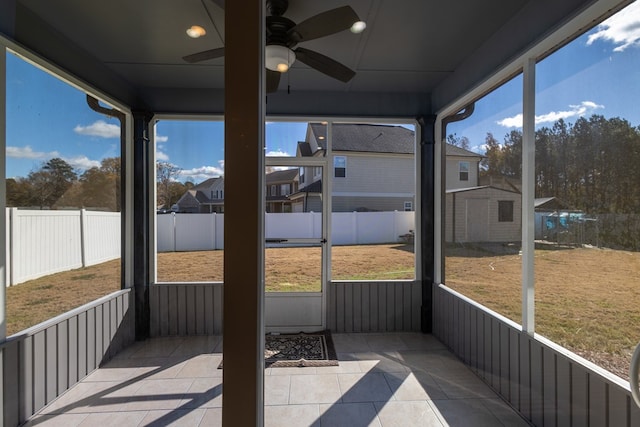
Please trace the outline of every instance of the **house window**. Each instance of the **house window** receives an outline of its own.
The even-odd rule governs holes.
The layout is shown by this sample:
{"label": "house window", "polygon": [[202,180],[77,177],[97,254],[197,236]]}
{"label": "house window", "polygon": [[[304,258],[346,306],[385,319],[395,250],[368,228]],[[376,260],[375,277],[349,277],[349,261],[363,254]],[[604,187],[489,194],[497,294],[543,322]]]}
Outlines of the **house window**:
{"label": "house window", "polygon": [[412,201],[405,201],[404,204],[404,211],[411,211],[413,210]]}
{"label": "house window", "polygon": [[498,222],[513,222],[514,218],[514,201],[498,201]]}
{"label": "house window", "polygon": [[337,177],[346,177],[346,157],[344,156],[335,156],[334,159],[334,176]]}
{"label": "house window", "polygon": [[276,185],[272,185],[271,188],[271,195],[273,196],[277,195]]}
{"label": "house window", "polygon": [[469,171],[470,163],[466,161],[460,161],[459,164],[459,180],[462,181],[468,181],[469,179]]}

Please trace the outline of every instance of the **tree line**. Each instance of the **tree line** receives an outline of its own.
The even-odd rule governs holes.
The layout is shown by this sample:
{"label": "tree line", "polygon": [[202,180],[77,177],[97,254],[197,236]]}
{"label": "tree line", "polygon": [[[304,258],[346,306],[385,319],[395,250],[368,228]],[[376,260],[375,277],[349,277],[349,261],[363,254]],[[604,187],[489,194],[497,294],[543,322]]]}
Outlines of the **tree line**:
{"label": "tree line", "polygon": [[[77,171],[66,161],[60,158],[53,158],[44,162],[25,177],[7,178],[6,183],[7,207],[23,207],[37,209],[55,209],[82,208],[121,212],[121,164],[120,157],[103,158],[99,166],[93,167],[82,172]],[[159,162],[157,166],[157,188],[158,206],[168,209],[189,189],[195,185],[190,182],[182,183],[175,180],[180,172],[179,168],[169,163]]]}
{"label": "tree line", "polygon": [[[632,126],[627,120],[616,117],[607,119],[601,115],[593,115],[589,118],[580,118],[573,124],[560,119],[550,127],[539,128],[535,133],[535,198],[556,197],[570,209],[580,210],[588,214],[640,214],[640,128]],[[486,153],[481,165],[481,175],[507,177],[519,182],[521,178],[522,134],[521,130],[514,130],[505,135],[501,143],[489,132],[485,140]],[[455,143],[459,138],[452,137],[448,140]]]}

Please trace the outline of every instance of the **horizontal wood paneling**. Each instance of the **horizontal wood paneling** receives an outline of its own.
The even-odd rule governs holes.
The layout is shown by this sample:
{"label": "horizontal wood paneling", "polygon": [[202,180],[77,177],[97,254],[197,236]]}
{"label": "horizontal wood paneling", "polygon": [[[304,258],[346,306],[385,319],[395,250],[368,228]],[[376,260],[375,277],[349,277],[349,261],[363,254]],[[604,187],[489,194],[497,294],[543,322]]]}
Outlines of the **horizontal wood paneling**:
{"label": "horizontal wood paneling", "polygon": [[412,281],[340,282],[334,281],[328,286],[327,305],[327,327],[334,332],[383,332],[420,331],[421,286],[419,282]]}
{"label": "horizontal wood paneling", "polygon": [[[613,376],[609,376],[591,368],[588,363],[582,363],[579,357],[566,354],[546,341],[522,332],[517,326],[459,295],[444,286],[434,287],[434,334],[453,352],[530,422],[537,426],[640,426],[640,412],[633,402],[629,388]],[[460,343],[460,336],[471,342]]]}
{"label": "horizontal wood paneling", "polygon": [[216,335],[222,333],[222,319],[223,287],[222,283],[199,283],[197,284],[159,284],[149,286],[151,335],[153,337],[195,335]]}
{"label": "horizontal wood paneling", "polygon": [[3,402],[3,426],[18,426],[43,407],[87,375],[94,369],[110,359],[123,348],[134,341],[133,316],[129,309],[133,295],[129,290],[117,292],[10,337],[0,347],[2,352]]}

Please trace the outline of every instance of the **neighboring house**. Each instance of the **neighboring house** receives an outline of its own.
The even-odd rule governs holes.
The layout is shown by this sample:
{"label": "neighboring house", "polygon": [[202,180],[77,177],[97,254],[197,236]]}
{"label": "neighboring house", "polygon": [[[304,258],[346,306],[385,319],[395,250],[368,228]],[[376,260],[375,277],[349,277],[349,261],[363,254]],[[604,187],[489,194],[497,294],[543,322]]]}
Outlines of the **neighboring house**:
{"label": "neighboring house", "polygon": [[273,213],[292,212],[292,202],[288,196],[298,191],[298,181],[299,169],[294,169],[280,170],[268,173],[265,178],[266,188],[266,212]]}
{"label": "neighboring house", "polygon": [[[415,210],[415,137],[413,131],[401,126],[366,124],[333,124],[331,159],[328,164],[332,167],[332,208],[333,212]],[[300,175],[300,188],[298,193],[290,197],[295,200],[294,209],[305,211],[318,210],[322,187],[320,167],[302,167]],[[298,143],[297,156],[301,157],[322,156],[326,155],[326,126],[319,123],[311,123],[308,127],[305,141]]]}
{"label": "neighboring house", "polygon": [[184,213],[224,213],[224,177],[217,177],[208,179],[188,190],[176,203],[172,208],[173,211]]}
{"label": "neighboring house", "polygon": [[450,144],[446,144],[446,190],[464,188],[474,187],[479,185],[479,166],[480,162],[484,156]]}

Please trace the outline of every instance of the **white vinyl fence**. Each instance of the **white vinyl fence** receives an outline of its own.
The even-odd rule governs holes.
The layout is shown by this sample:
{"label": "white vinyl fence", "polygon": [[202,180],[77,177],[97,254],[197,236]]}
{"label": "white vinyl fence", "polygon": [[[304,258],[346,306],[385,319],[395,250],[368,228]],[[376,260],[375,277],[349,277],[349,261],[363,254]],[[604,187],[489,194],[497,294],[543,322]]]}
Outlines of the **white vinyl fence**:
{"label": "white vinyl fence", "polygon": [[[23,210],[15,208],[7,208],[6,279],[7,286],[15,285],[33,279],[55,273],[97,264],[120,257],[121,221],[119,213],[81,210],[56,211],[48,210]],[[210,250],[223,249],[224,235],[224,214],[169,214],[157,215],[157,252]],[[390,243],[401,242],[400,236],[414,231],[414,212],[396,212],[353,212],[332,214],[332,240],[335,245]],[[266,213],[265,218],[265,228],[266,238],[321,238],[321,213]]]}
{"label": "white vinyl fence", "polygon": [[[331,218],[332,236],[332,244],[337,245],[391,243],[402,242],[400,236],[410,233],[414,228],[414,212],[355,212],[333,213]],[[157,252],[223,249],[224,233],[224,214],[172,214],[157,215]],[[265,238],[320,238],[322,229],[321,213],[265,213]]]}
{"label": "white vinyl fence", "polygon": [[120,229],[120,213],[80,210],[23,210],[15,208],[7,208],[6,249],[7,256],[6,265],[6,285],[10,286],[51,274],[101,263],[121,256],[120,247],[121,238]]}

